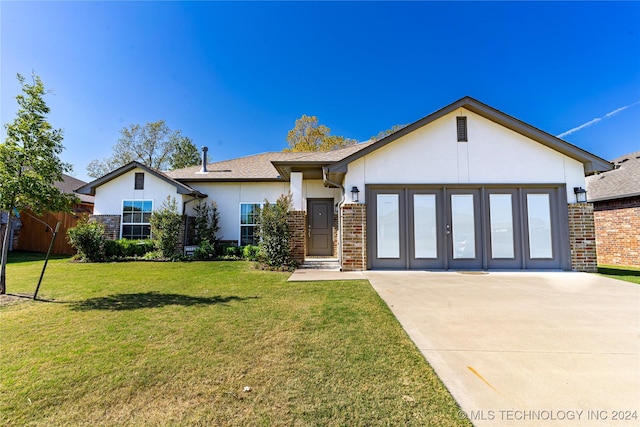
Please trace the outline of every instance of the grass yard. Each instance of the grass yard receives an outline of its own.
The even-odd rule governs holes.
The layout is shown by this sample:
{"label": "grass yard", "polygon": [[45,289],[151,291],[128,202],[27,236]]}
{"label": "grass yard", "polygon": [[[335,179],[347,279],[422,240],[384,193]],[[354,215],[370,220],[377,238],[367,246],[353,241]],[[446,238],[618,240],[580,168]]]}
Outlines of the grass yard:
{"label": "grass yard", "polygon": [[[247,262],[76,264],[64,259],[51,260],[38,296],[46,301],[33,301],[25,298],[0,306],[0,425],[102,425],[154,425],[331,426],[470,425],[458,417],[456,403],[367,281],[287,283],[288,273],[257,271]],[[10,294],[33,294],[43,263],[21,255],[7,266],[7,289]]]}
{"label": "grass yard", "polygon": [[640,268],[629,267],[625,267],[609,265],[599,265],[598,268],[598,273],[605,276],[630,282],[640,284]]}

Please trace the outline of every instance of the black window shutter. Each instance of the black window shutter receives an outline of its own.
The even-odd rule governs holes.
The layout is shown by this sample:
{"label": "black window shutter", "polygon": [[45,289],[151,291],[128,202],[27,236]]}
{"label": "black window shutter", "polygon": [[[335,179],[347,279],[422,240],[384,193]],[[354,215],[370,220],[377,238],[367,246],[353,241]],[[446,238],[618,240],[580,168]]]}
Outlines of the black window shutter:
{"label": "black window shutter", "polygon": [[135,173],[135,185],[134,189],[136,190],[140,190],[144,189],[144,173]]}
{"label": "black window shutter", "polygon": [[468,141],[467,134],[467,117],[465,116],[460,116],[458,117],[457,118],[457,138],[458,142],[466,142]]}

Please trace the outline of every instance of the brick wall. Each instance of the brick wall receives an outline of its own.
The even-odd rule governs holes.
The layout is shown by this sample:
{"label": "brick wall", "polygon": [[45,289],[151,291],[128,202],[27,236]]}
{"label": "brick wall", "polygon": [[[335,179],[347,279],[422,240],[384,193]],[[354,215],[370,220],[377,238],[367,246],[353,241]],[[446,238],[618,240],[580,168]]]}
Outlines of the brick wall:
{"label": "brick wall", "polygon": [[341,258],[342,264],[341,266],[343,271],[359,271],[366,270],[366,204],[345,204],[341,206],[342,224],[342,254]]}
{"label": "brick wall", "polygon": [[598,263],[603,264],[640,267],[640,196],[593,203],[596,232],[596,239],[598,250]]}
{"label": "brick wall", "polygon": [[104,235],[106,240],[116,240],[120,238],[120,223],[121,219],[120,215],[91,215],[89,219],[103,224],[105,227],[105,231]]}
{"label": "brick wall", "polygon": [[303,263],[305,259],[306,251],[306,212],[302,211],[290,211],[288,219],[290,233],[290,246],[292,259],[299,265]]}
{"label": "brick wall", "polygon": [[597,272],[596,235],[594,217],[594,208],[592,203],[576,203],[568,205],[570,247],[571,251],[571,266],[573,271],[592,272]]}

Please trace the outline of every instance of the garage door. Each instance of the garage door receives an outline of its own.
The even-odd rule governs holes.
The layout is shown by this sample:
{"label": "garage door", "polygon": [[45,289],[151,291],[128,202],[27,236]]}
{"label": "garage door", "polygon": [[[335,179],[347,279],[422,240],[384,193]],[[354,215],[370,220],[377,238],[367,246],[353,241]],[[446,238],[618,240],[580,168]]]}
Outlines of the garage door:
{"label": "garage door", "polygon": [[491,185],[473,186],[372,186],[367,186],[368,223],[368,267],[376,269],[525,269],[530,268],[569,269],[566,197],[564,186],[495,186]]}

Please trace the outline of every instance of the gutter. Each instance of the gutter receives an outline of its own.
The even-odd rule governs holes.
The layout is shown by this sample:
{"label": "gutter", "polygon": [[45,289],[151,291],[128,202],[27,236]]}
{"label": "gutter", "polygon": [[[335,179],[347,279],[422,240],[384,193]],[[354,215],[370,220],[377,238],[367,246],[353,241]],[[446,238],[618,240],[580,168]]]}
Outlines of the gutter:
{"label": "gutter", "polygon": [[328,169],[327,165],[322,167],[323,175],[323,183],[328,184],[341,189],[341,198],[338,204],[338,231],[337,235],[338,239],[338,259],[340,267],[340,271],[342,271],[342,237],[341,233],[342,227],[342,223],[341,206],[345,203],[346,195],[345,189],[343,185],[335,182],[328,179],[327,174]]}

